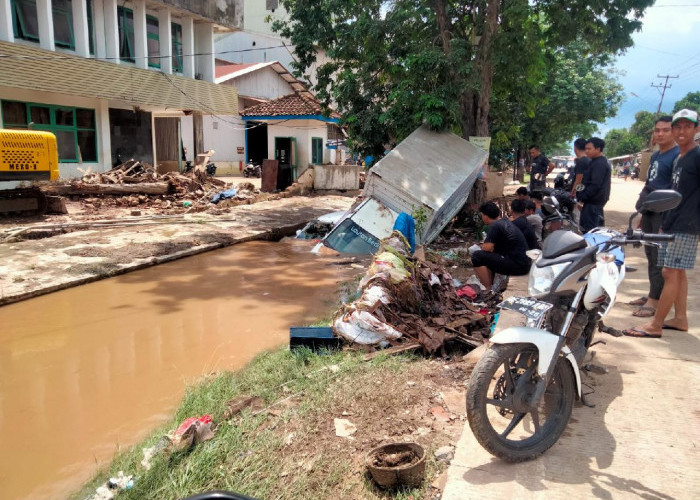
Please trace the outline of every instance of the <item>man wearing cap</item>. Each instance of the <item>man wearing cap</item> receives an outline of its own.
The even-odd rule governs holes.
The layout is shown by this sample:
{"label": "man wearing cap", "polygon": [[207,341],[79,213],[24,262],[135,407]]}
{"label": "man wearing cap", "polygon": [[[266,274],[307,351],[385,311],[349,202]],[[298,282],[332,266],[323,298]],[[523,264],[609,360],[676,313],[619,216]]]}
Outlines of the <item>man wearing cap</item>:
{"label": "man wearing cap", "polygon": [[[662,232],[675,235],[674,241],[668,243],[659,256],[659,262],[663,262],[663,271],[664,285],[653,320],[643,325],[626,330],[624,335],[642,338],[661,338],[663,329],[688,332],[687,305],[688,283],[686,271],[694,268],[700,232],[700,147],[694,143],[695,134],[699,131],[697,110],[682,109],[672,117],[672,131],[675,141],[679,147],[679,155],[674,162],[671,181],[671,187],[682,194],[682,199],[678,207],[666,213],[662,226]],[[674,310],[674,318],[664,321],[672,306]]]}
{"label": "man wearing cap", "polygon": [[546,177],[555,168],[555,164],[548,159],[540,150],[538,146],[531,146],[529,151],[532,162],[529,171],[531,177],[530,184],[530,191],[542,191],[546,186]]}

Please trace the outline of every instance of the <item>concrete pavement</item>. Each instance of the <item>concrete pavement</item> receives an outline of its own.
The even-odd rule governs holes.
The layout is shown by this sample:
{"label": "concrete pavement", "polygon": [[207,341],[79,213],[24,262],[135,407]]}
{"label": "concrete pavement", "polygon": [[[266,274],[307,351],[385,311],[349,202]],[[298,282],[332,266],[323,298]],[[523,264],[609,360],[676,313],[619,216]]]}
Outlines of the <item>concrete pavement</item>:
{"label": "concrete pavement", "polygon": [[[458,500],[492,498],[526,499],[585,498],[621,499],[628,498],[664,499],[687,499],[700,497],[700,454],[700,402],[694,384],[700,377],[700,294],[699,273],[697,268],[689,274],[689,316],[691,328],[689,333],[665,330],[662,339],[618,338],[597,332],[596,339],[607,343],[594,346],[594,363],[607,369],[605,374],[583,372],[584,389],[594,409],[576,403],[569,425],[559,442],[537,460],[519,464],[508,464],[493,457],[478,444],[467,422],[448,472],[448,480],[442,496],[442,500]],[[628,275],[619,292],[618,302],[605,323],[620,329],[640,324],[645,320],[631,316],[633,309],[625,303],[646,294],[648,283],[643,249],[627,249],[627,262],[639,270]],[[638,192],[642,184],[621,186],[613,179],[613,194],[625,202],[618,206],[611,199],[611,209],[618,209],[617,225],[624,219],[631,194]],[[520,295],[526,286],[525,278],[512,279],[509,292]],[[499,319],[499,329],[505,326]]]}

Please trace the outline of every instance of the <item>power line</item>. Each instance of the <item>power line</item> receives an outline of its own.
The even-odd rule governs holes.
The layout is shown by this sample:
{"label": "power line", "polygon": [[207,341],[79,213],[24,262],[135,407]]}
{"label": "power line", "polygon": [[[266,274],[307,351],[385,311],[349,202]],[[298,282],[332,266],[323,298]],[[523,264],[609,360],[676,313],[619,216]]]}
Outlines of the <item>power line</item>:
{"label": "power line", "polygon": [[[259,47],[244,49],[215,52],[208,52],[188,54],[183,54],[184,57],[219,55],[235,53],[241,53],[262,50],[266,50],[278,48],[285,48],[289,51],[288,47],[284,44],[280,45],[267,47]],[[6,54],[0,54],[0,58],[13,59],[36,60],[74,59],[81,56],[71,55],[56,55],[38,56]],[[122,60],[122,56],[114,57],[105,57],[87,56],[82,59],[103,61],[116,60]],[[140,57],[130,56],[129,59],[165,59],[173,57],[173,55],[167,56],[146,55]]]}
{"label": "power line", "polygon": [[664,84],[654,85],[656,84],[651,83],[651,87],[657,88],[658,89],[660,88],[663,89],[658,91],[662,94],[661,95],[660,101],[656,113],[657,117],[660,113],[661,108],[666,89],[672,87],[668,82],[669,79],[676,79],[680,77],[677,74],[676,76],[664,75],[664,76],[657,74],[657,78],[665,78]]}

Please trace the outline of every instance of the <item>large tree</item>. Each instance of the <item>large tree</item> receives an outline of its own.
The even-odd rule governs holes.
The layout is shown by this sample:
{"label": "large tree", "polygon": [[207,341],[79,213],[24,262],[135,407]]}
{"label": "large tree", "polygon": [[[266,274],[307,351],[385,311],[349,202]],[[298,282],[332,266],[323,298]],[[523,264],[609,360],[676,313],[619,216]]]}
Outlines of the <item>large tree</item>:
{"label": "large tree", "polygon": [[[490,117],[496,96],[518,111],[514,116],[535,119],[544,83],[552,83],[549,70],[562,51],[576,43],[578,57],[591,60],[592,68],[632,44],[631,34],[641,26],[639,19],[653,0],[350,0],[281,0],[289,15],[287,22],[275,22],[273,27],[292,42],[298,60],[295,69],[300,76],[304,76],[314,62],[318,48],[323,50],[331,61],[318,66],[315,91],[324,103],[334,103],[343,116],[358,151],[381,154],[385,143],[399,140],[423,121],[436,129],[449,128],[465,137],[472,135],[490,135],[497,129],[500,139],[509,139],[521,127],[508,113],[507,105],[502,106]],[[593,108],[590,115],[574,117],[585,122],[600,116]],[[579,92],[572,83],[567,91]],[[566,101],[568,96],[556,96]]]}
{"label": "large tree", "polygon": [[673,108],[672,114],[676,112],[686,108],[695,110],[700,112],[700,91],[696,92],[690,92],[684,97],[676,102]]}

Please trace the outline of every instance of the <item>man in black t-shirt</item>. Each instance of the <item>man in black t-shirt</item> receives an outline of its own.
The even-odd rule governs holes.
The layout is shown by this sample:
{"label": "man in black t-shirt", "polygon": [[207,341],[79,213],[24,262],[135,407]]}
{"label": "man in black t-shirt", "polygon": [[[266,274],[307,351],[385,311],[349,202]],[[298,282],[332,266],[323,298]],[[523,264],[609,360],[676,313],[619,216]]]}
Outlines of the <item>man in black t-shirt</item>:
{"label": "man in black t-shirt", "polygon": [[529,151],[531,159],[531,164],[528,170],[530,177],[530,191],[542,191],[546,186],[546,176],[555,168],[555,164],[549,160],[546,156],[542,154],[538,146],[531,146]]}
{"label": "man in black t-shirt", "polygon": [[[687,271],[694,268],[697,253],[700,230],[700,147],[694,141],[695,134],[700,130],[697,111],[683,108],[672,117],[672,133],[680,151],[679,155],[674,161],[671,187],[683,196],[679,206],[665,214],[662,229],[663,233],[674,234],[675,239],[664,247],[659,254],[659,262],[663,264],[664,286],[652,321],[643,325],[625,330],[627,336],[646,338],[661,338],[663,328],[687,332],[689,328],[687,313],[687,302],[688,286]],[[674,317],[666,321],[672,306],[674,310]]]}
{"label": "man in black t-shirt", "polygon": [[571,196],[574,198],[576,194],[577,185],[582,185],[583,176],[587,168],[590,163],[590,159],[586,155],[585,151],[586,143],[586,139],[579,138],[574,141],[574,152],[576,156],[576,160],[574,162],[574,173],[575,179],[572,188]]}
{"label": "man in black t-shirt", "polygon": [[540,248],[537,237],[525,213],[527,205],[525,201],[518,199],[514,199],[511,203],[511,215],[510,220],[522,233],[526,241],[528,249],[538,249]]}
{"label": "man in black t-shirt", "polygon": [[500,219],[500,210],[494,202],[486,202],[479,209],[483,222],[489,226],[485,240],[481,248],[472,254],[472,262],[476,275],[485,287],[490,290],[493,284],[493,280],[496,273],[504,275],[523,275],[528,274],[531,261],[526,255],[527,245],[525,238],[519,229],[512,223],[506,219]]}
{"label": "man in black t-shirt", "polygon": [[605,144],[604,140],[597,137],[593,137],[587,141],[585,150],[590,162],[583,175],[583,181],[584,189],[577,194],[578,201],[584,203],[580,213],[580,227],[583,232],[587,232],[596,227],[604,226],[604,206],[609,200],[611,185],[611,166],[608,160],[603,154]]}

